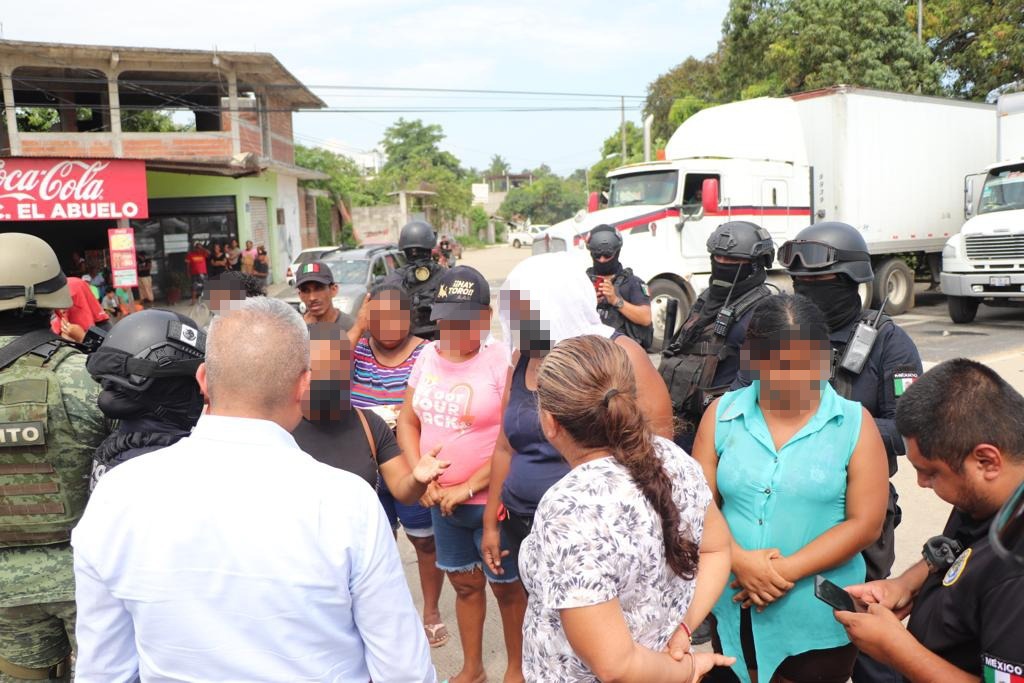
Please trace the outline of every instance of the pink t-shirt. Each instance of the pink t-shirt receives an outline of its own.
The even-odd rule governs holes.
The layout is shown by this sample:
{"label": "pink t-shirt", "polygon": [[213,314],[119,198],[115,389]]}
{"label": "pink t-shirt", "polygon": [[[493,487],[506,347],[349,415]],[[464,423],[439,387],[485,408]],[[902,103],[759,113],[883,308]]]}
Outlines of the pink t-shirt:
{"label": "pink t-shirt", "polygon": [[[444,446],[437,458],[453,463],[438,480],[444,487],[467,482],[472,475],[492,457],[501,423],[501,405],[509,359],[506,347],[500,343],[492,343],[482,348],[475,357],[463,362],[453,362],[440,357],[436,341],[424,347],[414,365],[409,377],[409,386],[414,387],[414,411],[421,424],[420,451],[425,454],[438,445]],[[487,488],[468,499],[467,504],[486,504]]]}

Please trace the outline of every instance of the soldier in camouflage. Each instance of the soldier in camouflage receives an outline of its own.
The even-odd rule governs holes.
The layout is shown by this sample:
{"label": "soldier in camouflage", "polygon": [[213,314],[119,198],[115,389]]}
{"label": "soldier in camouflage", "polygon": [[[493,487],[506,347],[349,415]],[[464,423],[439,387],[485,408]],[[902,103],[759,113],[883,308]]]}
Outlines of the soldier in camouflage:
{"label": "soldier in camouflage", "polygon": [[72,306],[67,282],[53,250],[41,239],[26,234],[0,233],[0,682],[36,680],[69,680],[75,628],[75,599],[72,550],[68,539],[86,504],[92,453],[107,434],[104,418],[97,405],[99,388],[85,368],[86,355],[49,332],[51,313]]}

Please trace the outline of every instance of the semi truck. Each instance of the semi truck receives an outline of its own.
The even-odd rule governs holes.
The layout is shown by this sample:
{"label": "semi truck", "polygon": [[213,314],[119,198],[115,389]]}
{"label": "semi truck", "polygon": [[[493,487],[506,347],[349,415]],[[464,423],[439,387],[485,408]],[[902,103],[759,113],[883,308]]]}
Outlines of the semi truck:
{"label": "semi truck", "polygon": [[[949,315],[954,323],[969,323],[974,320],[981,303],[994,306],[1019,304],[1024,298],[1024,92],[1003,95],[998,99],[995,127],[997,137],[995,162],[980,173],[966,176],[963,189],[965,222],[960,232],[949,239],[943,251],[941,281],[942,292],[946,295]],[[980,196],[975,194],[980,186]]]}
{"label": "semi truck", "polygon": [[656,345],[663,339],[668,301],[678,301],[680,324],[699,292],[707,286],[711,263],[705,244],[713,229],[730,220],[749,220],[769,230],[777,246],[814,222],[841,221],[854,225],[866,238],[876,275],[861,294],[876,305],[888,297],[887,311],[894,315],[913,308],[915,276],[928,274],[938,282],[943,247],[963,222],[959,195],[963,176],[987,164],[994,144],[994,105],[841,86],[777,98],[760,98],[710,107],[690,117],[675,131],[665,148],[665,159],[620,167],[610,173],[606,205],[601,208],[593,194],[587,210],[551,227],[534,244],[534,252],[565,250],[578,254],[582,266],[589,262],[585,241],[591,228],[601,224],[613,225],[625,239],[620,259],[650,286]]}

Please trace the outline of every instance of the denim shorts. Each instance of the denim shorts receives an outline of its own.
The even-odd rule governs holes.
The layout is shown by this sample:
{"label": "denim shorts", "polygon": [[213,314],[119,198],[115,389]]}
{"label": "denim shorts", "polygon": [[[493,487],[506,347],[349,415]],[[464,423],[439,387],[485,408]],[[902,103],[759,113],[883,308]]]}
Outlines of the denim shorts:
{"label": "denim shorts", "polygon": [[400,524],[404,529],[407,536],[421,538],[433,536],[432,519],[430,510],[416,503],[411,505],[404,504],[394,498],[383,479],[378,479],[377,491],[380,502],[389,520],[392,530],[396,532]]}
{"label": "denim shorts", "polygon": [[[436,549],[436,564],[439,569],[448,572],[469,571],[480,566],[488,580],[493,583],[510,583],[518,580],[518,558],[512,554],[502,559],[501,566],[504,572],[501,576],[494,575],[483,561],[481,549],[485,505],[475,504],[458,505],[451,516],[443,517],[438,506],[431,507]],[[501,548],[509,548],[508,539],[499,524]]]}

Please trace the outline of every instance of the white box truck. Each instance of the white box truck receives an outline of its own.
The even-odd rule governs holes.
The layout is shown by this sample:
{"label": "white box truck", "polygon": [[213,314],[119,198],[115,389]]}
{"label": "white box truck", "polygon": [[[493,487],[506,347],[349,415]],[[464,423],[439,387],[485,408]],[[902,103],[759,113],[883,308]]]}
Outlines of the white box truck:
{"label": "white box truck", "polygon": [[[954,323],[968,323],[973,321],[982,301],[988,305],[1013,305],[1024,300],[1024,92],[1000,96],[997,104],[996,127],[996,163],[989,165],[983,173],[966,177],[964,185],[964,217],[968,219],[959,233],[948,240],[943,253],[941,288],[947,299],[949,314]],[[975,196],[975,186],[981,186],[980,197]],[[975,183],[976,175],[982,175],[982,182]]]}
{"label": "white box truck", "polygon": [[657,345],[663,339],[667,300],[679,300],[680,323],[699,291],[706,287],[711,264],[705,241],[718,224],[735,219],[757,222],[771,232],[777,246],[814,221],[845,221],[860,230],[868,243],[877,277],[868,295],[876,305],[888,295],[888,312],[901,313],[913,307],[915,274],[907,262],[938,280],[945,241],[960,229],[962,208],[959,196],[963,176],[987,164],[994,141],[994,105],[841,86],[780,98],[762,98],[711,107],[692,116],[674,133],[665,150],[666,160],[623,166],[611,172],[607,206],[599,209],[593,196],[589,210],[549,228],[534,244],[534,252],[567,249],[579,254],[581,266],[589,262],[585,241],[591,227],[609,223],[623,234],[622,262],[650,285]]}

